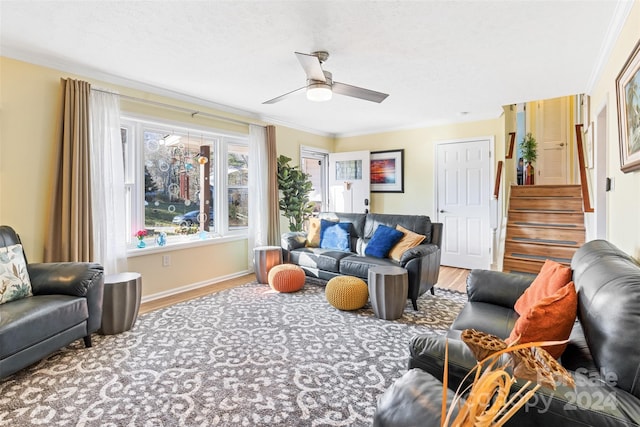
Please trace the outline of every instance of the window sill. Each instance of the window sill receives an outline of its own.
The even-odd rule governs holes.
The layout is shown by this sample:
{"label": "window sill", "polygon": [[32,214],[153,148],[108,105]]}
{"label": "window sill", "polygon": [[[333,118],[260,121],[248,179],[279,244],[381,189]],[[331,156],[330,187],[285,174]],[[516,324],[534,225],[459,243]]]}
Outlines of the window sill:
{"label": "window sill", "polygon": [[203,239],[197,239],[173,242],[169,242],[164,246],[157,245],[154,240],[150,239],[144,240],[147,244],[146,248],[128,247],[127,252],[127,256],[128,258],[178,250],[197,247],[213,245],[241,240],[246,240],[249,236],[245,233],[240,234],[235,234],[222,237],[214,237]]}

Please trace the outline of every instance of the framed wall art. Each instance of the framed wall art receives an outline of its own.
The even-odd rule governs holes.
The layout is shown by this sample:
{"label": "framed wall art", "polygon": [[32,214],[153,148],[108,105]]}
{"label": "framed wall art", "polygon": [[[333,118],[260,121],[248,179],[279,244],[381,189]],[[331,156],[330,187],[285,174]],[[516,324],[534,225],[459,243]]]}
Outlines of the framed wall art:
{"label": "framed wall art", "polygon": [[616,91],[618,122],[620,153],[621,170],[626,173],[640,169],[640,40],[636,45],[616,79]]}
{"label": "framed wall art", "polygon": [[393,192],[404,193],[404,149],[394,150],[371,152],[370,157],[370,192]]}

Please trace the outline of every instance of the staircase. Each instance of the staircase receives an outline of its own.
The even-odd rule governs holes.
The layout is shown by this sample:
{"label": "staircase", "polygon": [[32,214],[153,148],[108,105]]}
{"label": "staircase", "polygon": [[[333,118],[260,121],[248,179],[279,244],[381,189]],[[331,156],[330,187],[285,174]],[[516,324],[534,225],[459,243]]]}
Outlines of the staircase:
{"label": "staircase", "polygon": [[503,272],[538,273],[546,259],[551,259],[570,266],[571,259],[576,250],[585,242],[585,231],[582,193],[580,185],[523,185],[511,187],[503,265]]}

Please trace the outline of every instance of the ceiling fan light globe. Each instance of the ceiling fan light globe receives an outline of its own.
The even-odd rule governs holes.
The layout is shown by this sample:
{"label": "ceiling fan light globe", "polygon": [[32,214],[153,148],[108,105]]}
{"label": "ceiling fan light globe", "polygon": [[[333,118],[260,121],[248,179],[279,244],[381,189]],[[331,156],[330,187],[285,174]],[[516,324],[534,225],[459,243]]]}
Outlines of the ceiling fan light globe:
{"label": "ceiling fan light globe", "polygon": [[332,90],[328,85],[324,84],[313,84],[308,86],[306,93],[307,99],[316,102],[321,102],[330,100],[332,97]]}

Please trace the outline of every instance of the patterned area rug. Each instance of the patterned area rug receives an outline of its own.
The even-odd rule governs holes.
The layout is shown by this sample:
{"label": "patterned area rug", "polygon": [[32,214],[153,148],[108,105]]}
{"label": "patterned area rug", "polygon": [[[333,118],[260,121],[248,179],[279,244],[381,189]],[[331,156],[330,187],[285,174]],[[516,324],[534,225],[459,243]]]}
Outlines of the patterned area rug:
{"label": "patterned area rug", "polygon": [[419,311],[415,312],[408,301],[403,318],[393,321],[377,319],[369,305],[355,312],[341,312],[325,302],[323,282],[309,280],[301,292],[290,294],[275,293],[268,286],[251,283],[140,316],[133,330],[118,335],[106,336],[94,335],[94,347],[85,350],[81,340],[38,363],[0,382],[0,426],[227,426],[371,426],[378,396],[406,371],[409,338],[418,333],[444,333],[467,298],[462,294],[438,289],[435,297],[425,293],[418,301]]}

